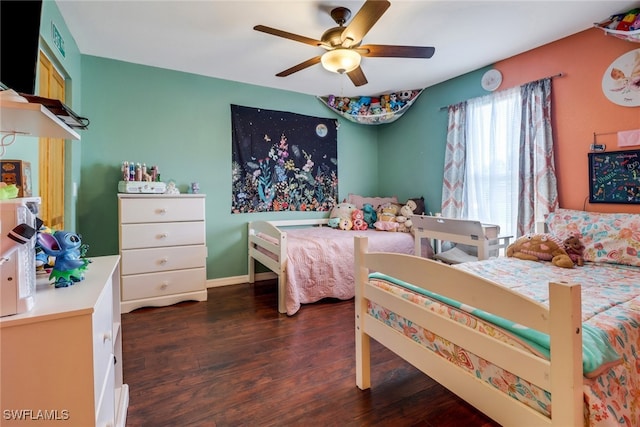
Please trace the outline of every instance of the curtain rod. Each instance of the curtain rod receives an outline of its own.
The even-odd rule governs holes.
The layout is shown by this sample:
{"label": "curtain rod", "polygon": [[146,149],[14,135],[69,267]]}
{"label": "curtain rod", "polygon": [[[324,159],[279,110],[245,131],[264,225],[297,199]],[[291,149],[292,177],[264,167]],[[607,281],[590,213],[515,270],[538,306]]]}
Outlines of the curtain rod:
{"label": "curtain rod", "polygon": [[[521,84],[520,86],[531,83],[547,79],[550,79],[558,77],[563,77],[565,74],[562,72],[558,72],[560,73],[535,80],[533,80],[529,82]],[[464,102],[466,101],[460,101],[460,102],[441,107],[439,109],[440,111],[445,110],[447,110],[450,106],[459,104],[459,103]],[[502,89],[505,90],[507,89]]]}

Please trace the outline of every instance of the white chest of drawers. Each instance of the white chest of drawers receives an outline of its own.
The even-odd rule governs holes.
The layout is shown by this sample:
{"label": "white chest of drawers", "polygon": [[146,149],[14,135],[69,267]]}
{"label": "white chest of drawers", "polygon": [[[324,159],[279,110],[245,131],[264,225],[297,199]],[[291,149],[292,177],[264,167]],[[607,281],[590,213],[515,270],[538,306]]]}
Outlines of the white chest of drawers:
{"label": "white chest of drawers", "polygon": [[162,306],[188,300],[206,301],[207,297],[206,284],[206,260],[207,256],[205,218],[205,196],[198,194],[173,195],[135,194],[119,194],[119,243],[120,241],[122,295],[121,310],[126,313],[137,308],[147,306]]}
{"label": "white chest of drawers", "polygon": [[120,286],[119,256],[94,257],[87,268],[84,280],[66,288],[54,288],[46,278],[38,281],[34,308],[28,312],[0,318],[0,426],[21,426],[32,425],[124,427],[129,399],[128,386],[123,384],[122,367],[122,344],[119,296]]}

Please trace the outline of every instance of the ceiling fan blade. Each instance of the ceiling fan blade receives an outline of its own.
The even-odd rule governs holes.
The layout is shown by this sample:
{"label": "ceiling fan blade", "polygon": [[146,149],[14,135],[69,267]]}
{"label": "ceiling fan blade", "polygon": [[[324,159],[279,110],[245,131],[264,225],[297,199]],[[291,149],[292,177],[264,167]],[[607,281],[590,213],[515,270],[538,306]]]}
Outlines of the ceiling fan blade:
{"label": "ceiling fan blade", "polygon": [[364,37],[390,6],[390,2],[385,0],[367,0],[342,33],[341,37],[342,41],[342,47],[351,47],[356,45],[361,42]]}
{"label": "ceiling fan blade", "polygon": [[361,67],[358,67],[352,71],[347,73],[348,76],[353,83],[356,87],[364,85],[368,83],[368,82],[366,78]]}
{"label": "ceiling fan blade", "polygon": [[392,57],[415,58],[430,58],[434,55],[435,51],[434,47],[387,45],[362,45],[356,49],[362,56],[371,57]]}
{"label": "ceiling fan blade", "polygon": [[317,64],[321,62],[321,57],[317,56],[294,66],[275,75],[279,77],[284,77],[309,67]]}
{"label": "ceiling fan blade", "polygon": [[254,30],[277,36],[307,44],[314,46],[321,46],[324,44],[319,40],[318,40],[299,35],[276,29],[262,25],[254,25]]}

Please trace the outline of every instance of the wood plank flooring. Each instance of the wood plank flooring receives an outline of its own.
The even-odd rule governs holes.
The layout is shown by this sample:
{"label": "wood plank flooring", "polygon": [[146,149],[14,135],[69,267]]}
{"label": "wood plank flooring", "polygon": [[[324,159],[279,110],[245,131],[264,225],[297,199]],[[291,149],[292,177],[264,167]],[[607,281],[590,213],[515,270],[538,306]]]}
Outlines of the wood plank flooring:
{"label": "wood plank flooring", "polygon": [[185,302],[166,307],[140,309],[122,315],[124,381],[131,387],[127,427],[196,426],[425,426],[430,427],[475,426],[492,427],[498,425],[376,342],[372,340],[372,389],[360,391],[355,384],[354,329],[354,301],[326,300],[305,306],[293,317],[277,313],[276,281],[263,281],[252,285],[246,284],[208,289],[208,302]]}

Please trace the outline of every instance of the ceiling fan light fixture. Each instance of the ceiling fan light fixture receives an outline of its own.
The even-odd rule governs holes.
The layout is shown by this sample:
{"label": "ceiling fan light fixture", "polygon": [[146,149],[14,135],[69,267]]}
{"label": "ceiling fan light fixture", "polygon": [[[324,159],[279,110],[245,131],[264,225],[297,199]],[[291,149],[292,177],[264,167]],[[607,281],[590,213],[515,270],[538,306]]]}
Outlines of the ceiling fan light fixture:
{"label": "ceiling fan light fixture", "polygon": [[342,48],[338,48],[326,52],[322,55],[321,60],[323,67],[329,71],[341,74],[351,72],[360,66],[361,58],[360,54],[354,50]]}

